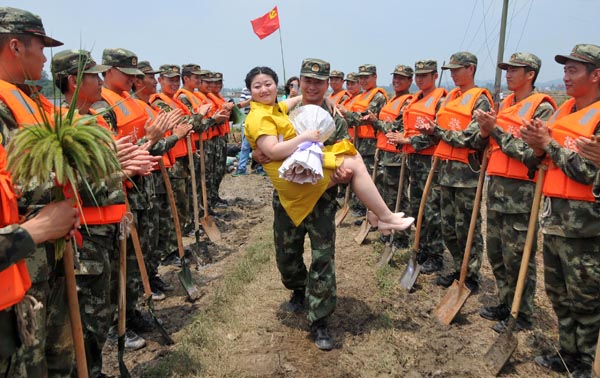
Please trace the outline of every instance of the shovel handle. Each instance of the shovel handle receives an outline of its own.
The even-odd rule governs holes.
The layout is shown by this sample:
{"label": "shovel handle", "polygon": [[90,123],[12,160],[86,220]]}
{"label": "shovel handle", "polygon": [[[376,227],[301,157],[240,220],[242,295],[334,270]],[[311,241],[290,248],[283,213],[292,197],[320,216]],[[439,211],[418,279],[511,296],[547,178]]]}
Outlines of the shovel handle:
{"label": "shovel handle", "polygon": [[170,180],[163,161],[159,159],[159,164],[164,183],[166,188],[171,210],[173,216],[176,235],[178,247],[179,257],[182,258],[184,257],[184,249],[183,245],[181,228],[177,209],[172,188]]}
{"label": "shovel handle", "polygon": [[88,370],[85,349],[79,305],[77,293],[76,281],[74,269],[74,259],[71,241],[67,241],[65,251],[63,255],[63,261],[65,273],[66,287],[72,336],[74,345],[76,362],[77,373],[77,377],[88,378]]}
{"label": "shovel handle", "polygon": [[199,231],[199,210],[197,194],[197,187],[196,180],[195,167],[193,159],[192,146],[191,136],[189,134],[186,138],[188,152],[189,168],[191,176],[192,192],[193,203],[194,219],[194,228],[195,232]]}
{"label": "shovel handle", "polygon": [[535,191],[528,225],[528,229],[520,267],[514,296],[511,308],[511,315],[515,318],[517,317],[520,309],[521,300],[525,285],[526,277],[534,239],[537,235],[536,230],[536,225],[538,218],[542,194],[543,183],[545,179],[545,173],[546,167],[541,166],[538,170],[538,175],[535,187]]}
{"label": "shovel handle", "polygon": [[[138,265],[139,268],[143,286],[144,294],[147,299],[152,296],[152,293],[149,281],[149,279],[143,255],[140,241],[139,236],[135,222],[131,222],[130,227],[130,232]],[[127,209],[127,212],[131,212],[130,205],[126,195],[125,197],[125,201]]]}
{"label": "shovel handle", "polygon": [[423,217],[424,210],[425,206],[431,187],[436,170],[439,163],[439,157],[434,156],[432,162],[432,163],[426,182],[421,199],[418,213],[417,218],[416,230],[415,237],[413,244],[413,251],[419,251],[420,236]]}
{"label": "shovel handle", "polygon": [[126,231],[124,226],[124,230],[120,236],[119,270],[118,281],[119,288],[118,303],[118,333],[119,337],[124,336],[126,329],[126,286],[126,248],[127,242]]}
{"label": "shovel handle", "polygon": [[468,267],[476,225],[480,207],[483,188],[487,167],[489,161],[490,151],[489,147],[484,150],[482,163],[480,169],[479,177],[470,221],[468,233],[459,279],[459,285],[464,286],[466,278]]}
{"label": "shovel handle", "polygon": [[201,136],[200,141],[200,150],[199,148],[201,171],[201,186],[204,210],[204,216],[205,220],[208,216],[208,204],[206,188],[206,176],[205,169],[206,171],[205,162],[204,147],[204,143]]}

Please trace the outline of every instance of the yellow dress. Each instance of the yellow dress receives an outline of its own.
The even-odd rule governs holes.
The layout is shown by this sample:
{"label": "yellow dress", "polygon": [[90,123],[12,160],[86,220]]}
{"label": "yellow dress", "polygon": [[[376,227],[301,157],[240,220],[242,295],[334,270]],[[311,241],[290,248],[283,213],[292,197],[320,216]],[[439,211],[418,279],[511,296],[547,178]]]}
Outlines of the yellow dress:
{"label": "yellow dress", "polygon": [[[278,169],[282,165],[282,161],[274,161],[263,165],[264,168],[278,193],[282,205],[288,215],[296,226],[300,225],[306,216],[311,213],[316,203],[328,187],[330,180],[330,176],[337,167],[342,163],[344,155],[353,155],[357,152],[350,142],[344,140],[333,145],[325,147],[323,154],[323,178],[315,184],[300,184],[288,181],[279,177]],[[245,135],[252,148],[256,149],[256,142],[259,137],[265,135],[275,136],[281,141],[289,140],[296,136],[294,128],[287,115],[288,110],[285,103],[278,103],[272,106],[250,101],[250,111],[245,120]]]}

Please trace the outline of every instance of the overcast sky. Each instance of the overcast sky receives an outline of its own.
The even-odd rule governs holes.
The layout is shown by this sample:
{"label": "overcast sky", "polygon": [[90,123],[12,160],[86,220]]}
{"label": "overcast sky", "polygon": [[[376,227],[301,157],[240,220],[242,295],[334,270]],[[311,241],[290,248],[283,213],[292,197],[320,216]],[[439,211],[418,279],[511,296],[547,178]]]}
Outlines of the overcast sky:
{"label": "overcast sky", "polygon": [[[55,53],[65,48],[86,48],[99,62],[104,47],[123,47],[134,51],[141,60],[149,60],[155,68],[164,63],[198,63],[204,68],[224,72],[225,87],[240,87],[247,72],[256,65],[272,66],[283,78],[283,69],[278,31],[261,41],[253,32],[249,21],[266,13],[277,4],[279,10],[284,53],[286,77],[297,75],[302,58],[313,57],[331,61],[332,68],[346,72],[355,71],[361,63],[377,64],[379,84],[386,85],[390,83],[390,73],[396,64],[412,65],[419,59],[437,59],[440,66],[452,53],[465,50],[475,53],[479,59],[477,80],[494,80],[502,5],[502,0],[441,0],[419,1],[391,0],[217,0],[213,1],[191,0],[144,1],[130,0],[102,0],[97,2],[66,0],[3,0],[3,5],[26,9],[41,16],[47,33],[64,42],[66,46],[53,49]],[[554,54],[567,54],[576,43],[600,44],[600,0],[509,0],[505,61],[515,51],[534,52],[543,62],[538,82],[561,79],[563,67],[554,62]],[[445,75],[444,82],[450,86],[450,75]],[[50,59],[51,52],[48,48],[46,56]]]}

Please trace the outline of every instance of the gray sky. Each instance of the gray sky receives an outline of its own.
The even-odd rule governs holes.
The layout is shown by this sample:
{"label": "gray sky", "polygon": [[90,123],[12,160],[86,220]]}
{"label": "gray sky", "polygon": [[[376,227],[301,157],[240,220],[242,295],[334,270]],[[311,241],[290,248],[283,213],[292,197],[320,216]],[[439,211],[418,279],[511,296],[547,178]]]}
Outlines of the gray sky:
{"label": "gray sky", "polygon": [[[176,0],[159,1],[105,0],[98,2],[67,0],[4,0],[3,5],[26,9],[41,16],[48,34],[64,42],[66,46],[53,49],[57,52],[65,48],[90,48],[96,61],[100,61],[102,50],[107,47],[123,47],[134,51],[141,60],[149,60],[155,68],[164,63],[198,63],[204,68],[224,72],[225,87],[241,87],[246,73],[254,66],[267,65],[276,70],[282,82],[283,74],[278,31],[261,41],[253,32],[249,20],[263,15],[277,5],[279,10],[287,78],[297,74],[303,58],[312,57],[331,61],[332,68],[346,72],[355,71],[361,63],[377,64],[379,84],[386,85],[391,81],[389,74],[397,63],[412,65],[419,59],[437,59],[440,66],[452,53],[465,50],[475,53],[479,59],[477,80],[494,80],[502,4],[501,0],[448,0],[418,1],[388,0],[283,0],[230,0],[226,1]],[[533,52],[541,58],[543,63],[538,82],[562,78],[562,66],[554,62],[554,55],[568,53],[576,43],[600,44],[600,0],[509,0],[505,61],[515,51]],[[444,75],[444,83],[451,85],[450,75]],[[50,59],[51,53],[48,49],[46,55]]]}

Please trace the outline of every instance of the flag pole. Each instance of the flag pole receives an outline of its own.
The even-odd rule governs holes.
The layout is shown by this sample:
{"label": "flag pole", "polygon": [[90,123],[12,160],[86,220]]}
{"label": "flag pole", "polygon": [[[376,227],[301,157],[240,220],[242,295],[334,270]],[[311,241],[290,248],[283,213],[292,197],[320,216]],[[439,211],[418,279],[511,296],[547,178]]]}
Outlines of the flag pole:
{"label": "flag pole", "polygon": [[281,32],[281,28],[280,26],[278,30],[279,34],[280,46],[281,55],[283,70],[283,83],[286,83],[287,80],[286,75],[284,57],[283,46]]}

